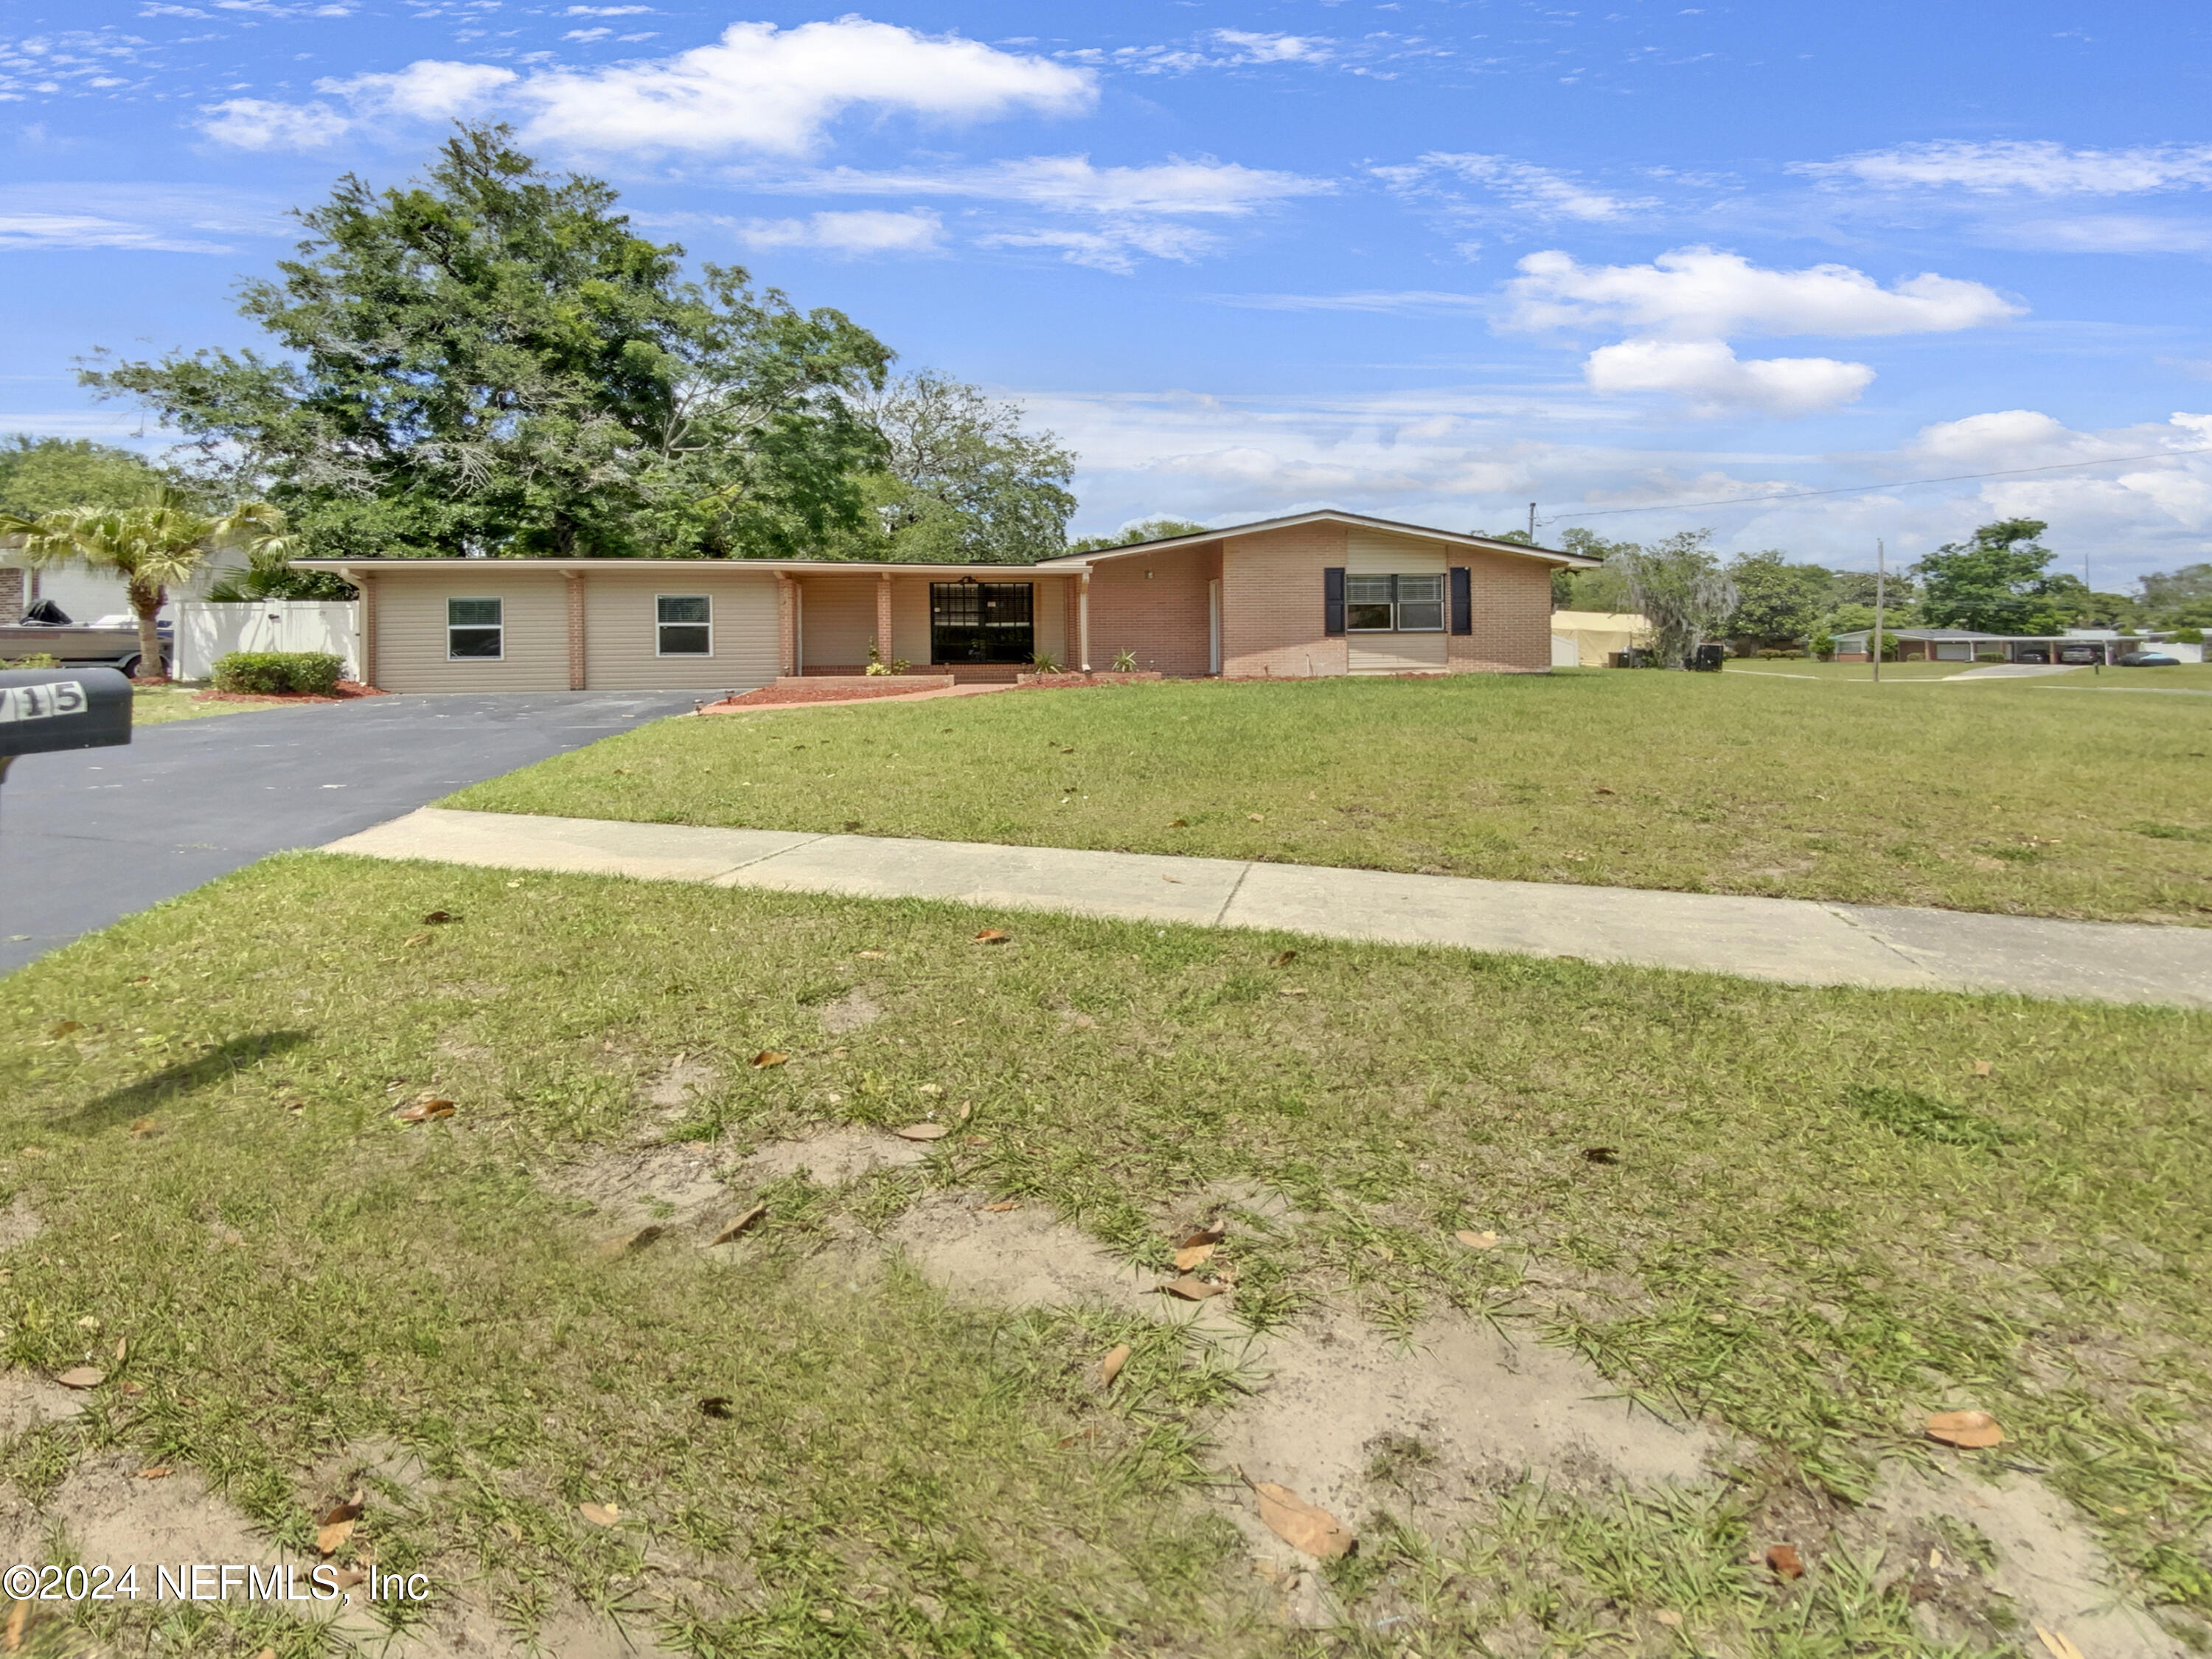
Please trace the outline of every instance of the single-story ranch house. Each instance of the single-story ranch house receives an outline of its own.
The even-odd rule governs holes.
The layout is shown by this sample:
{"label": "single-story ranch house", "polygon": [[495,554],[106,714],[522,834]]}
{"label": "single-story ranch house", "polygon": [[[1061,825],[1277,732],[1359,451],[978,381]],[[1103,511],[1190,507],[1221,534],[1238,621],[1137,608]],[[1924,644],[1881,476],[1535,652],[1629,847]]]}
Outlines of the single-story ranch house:
{"label": "single-story ranch house", "polygon": [[1144,669],[1172,677],[1285,678],[1421,672],[1549,671],[1552,571],[1597,562],[1574,554],[1327,510],[1051,559],[1028,566],[957,566],[761,560],[546,559],[298,560],[298,568],[339,573],[359,587],[362,665],[368,682],[388,691],[751,689],[787,676],[860,674],[874,655],[963,680],[1006,680],[1042,655],[1072,671],[1103,670],[1125,651]]}

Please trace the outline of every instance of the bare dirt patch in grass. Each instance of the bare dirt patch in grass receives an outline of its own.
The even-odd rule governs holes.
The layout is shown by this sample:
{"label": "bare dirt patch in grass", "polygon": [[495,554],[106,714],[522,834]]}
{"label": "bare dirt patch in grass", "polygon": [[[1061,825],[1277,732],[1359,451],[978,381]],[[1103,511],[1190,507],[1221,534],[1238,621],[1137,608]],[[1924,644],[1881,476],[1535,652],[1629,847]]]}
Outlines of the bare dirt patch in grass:
{"label": "bare dirt patch in grass", "polygon": [[907,1140],[881,1130],[854,1126],[824,1130],[802,1139],[771,1142],[748,1157],[741,1166],[744,1175],[757,1182],[803,1175],[817,1184],[835,1187],[882,1170],[914,1167],[927,1160],[927,1145]]}

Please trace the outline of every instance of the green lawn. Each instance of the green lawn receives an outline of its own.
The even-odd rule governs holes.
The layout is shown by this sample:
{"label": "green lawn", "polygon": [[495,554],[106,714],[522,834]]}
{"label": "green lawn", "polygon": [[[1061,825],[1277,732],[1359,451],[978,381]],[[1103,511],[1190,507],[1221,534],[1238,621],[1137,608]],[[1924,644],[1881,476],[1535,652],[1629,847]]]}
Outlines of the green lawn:
{"label": "green lawn", "polygon": [[444,804],[489,811],[1250,858],[1518,879],[1907,904],[2045,915],[2212,924],[2212,698],[2114,694],[2117,686],[2212,684],[2185,667],[1956,685],[1837,684],[1743,671],[1703,676],[1595,671],[1548,676],[1153,685],[663,721],[460,792]]}
{"label": "green lawn", "polygon": [[[1893,1656],[2020,1648],[1966,1540],[1937,1584],[1910,1549],[1866,1547],[1877,1462],[1923,1456],[1923,1413],[1977,1405],[2007,1425],[2006,1463],[2038,1471],[2096,1526],[2138,1595],[2212,1613],[2212,1310],[2202,1291],[2212,1225],[2211,1017],[2176,1012],[1854,991],[1054,918],[296,855],[269,860],[10,975],[0,1015],[0,1191],[46,1220],[0,1271],[6,1358],[49,1373],[93,1358],[112,1373],[83,1418],[0,1444],[0,1474],[33,1498],[105,1455],[201,1471],[276,1538],[306,1547],[314,1505],[374,1461],[368,1515],[338,1558],[428,1571],[525,1626],[570,1601],[622,1607],[679,1650],[785,1656],[1315,1652],[1280,1632],[1201,1472],[1222,1414],[1265,1409],[1184,1340],[1135,1316],[1065,1309],[1000,1315],[951,1304],[884,1250],[880,1230],[935,1186],[1048,1207],[1127,1259],[1167,1267],[1170,1216],[1224,1182],[1249,1195],[1210,1271],[1233,1271],[1241,1317],[1291,1331],[1332,1301],[1389,1330],[1455,1306],[1575,1346],[1620,1386],[1674,1402],[1738,1437],[1726,1468],[1675,1497],[1504,1480],[1452,1532],[1426,1537],[1374,1512],[1333,1580],[1356,1629],[1331,1650],[1364,1656],[1507,1651]],[[906,1122],[973,1109],[924,1164],[824,1192],[791,1178],[732,1188],[728,1206],[769,1206],[752,1243],[711,1254],[675,1239],[611,1260],[559,1167],[658,1137],[744,1151],[825,1124]],[[229,1608],[172,1613],[162,1640],[203,1652],[307,1654],[306,1634]],[[1811,1570],[1792,1584],[1754,1565],[1781,1517]],[[403,1127],[392,1111],[427,1089],[458,1104],[449,1121]],[[858,991],[881,1018],[832,1036],[822,1013]],[[1097,1357],[1118,1340],[1136,1352],[1110,1395],[1095,1385]],[[144,1609],[100,1617],[133,1652],[152,1635]],[[672,1113],[649,1101],[675,1066],[696,1088]],[[977,703],[1071,709],[1119,696]],[[584,1502],[620,1505],[611,1529],[578,1518]]]}
{"label": "green lawn", "polygon": [[247,712],[284,705],[276,703],[200,701],[199,694],[205,687],[192,685],[160,688],[140,687],[134,690],[132,706],[132,724],[140,726]]}

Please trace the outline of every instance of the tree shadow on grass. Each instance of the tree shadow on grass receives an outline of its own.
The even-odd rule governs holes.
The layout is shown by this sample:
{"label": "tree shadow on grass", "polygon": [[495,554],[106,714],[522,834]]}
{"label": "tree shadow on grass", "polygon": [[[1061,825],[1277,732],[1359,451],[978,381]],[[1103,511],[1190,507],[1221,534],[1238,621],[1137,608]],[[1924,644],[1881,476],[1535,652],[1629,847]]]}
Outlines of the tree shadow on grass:
{"label": "tree shadow on grass", "polygon": [[60,1121],[58,1127],[90,1135],[144,1115],[153,1108],[223,1080],[311,1041],[310,1032],[282,1030],[240,1035],[203,1049],[198,1055],[173,1064],[121,1088],[103,1094]]}

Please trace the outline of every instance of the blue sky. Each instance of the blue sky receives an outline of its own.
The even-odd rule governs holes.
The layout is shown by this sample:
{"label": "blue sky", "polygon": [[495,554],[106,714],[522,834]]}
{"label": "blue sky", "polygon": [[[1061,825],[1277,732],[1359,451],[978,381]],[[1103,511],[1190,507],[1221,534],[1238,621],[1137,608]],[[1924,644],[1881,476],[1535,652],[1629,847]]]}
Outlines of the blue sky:
{"label": "blue sky", "polygon": [[[870,325],[902,354],[1018,398],[1080,453],[1079,532],[1165,511],[1221,524],[1324,503],[1454,528],[1582,525],[1637,539],[1706,525],[1722,544],[1864,567],[1878,536],[1904,559],[2000,514],[2049,518],[2051,544],[2101,587],[2212,555],[2212,395],[2209,11],[2180,4],[1540,5],[1513,0],[1193,0],[1076,6],[878,3],[852,14],[793,6],[521,3],[517,0],[9,0],[0,10],[0,254],[9,324],[0,343],[0,428],[160,442],[74,388],[71,362],[88,350],[247,343],[229,291],[289,246],[285,209],[318,200],[341,171],[404,179],[455,116],[508,119],[541,156],[613,179],[641,225]],[[1903,482],[2079,462],[2097,465],[1942,485]],[[1858,494],[1748,501],[1874,483]]]}

